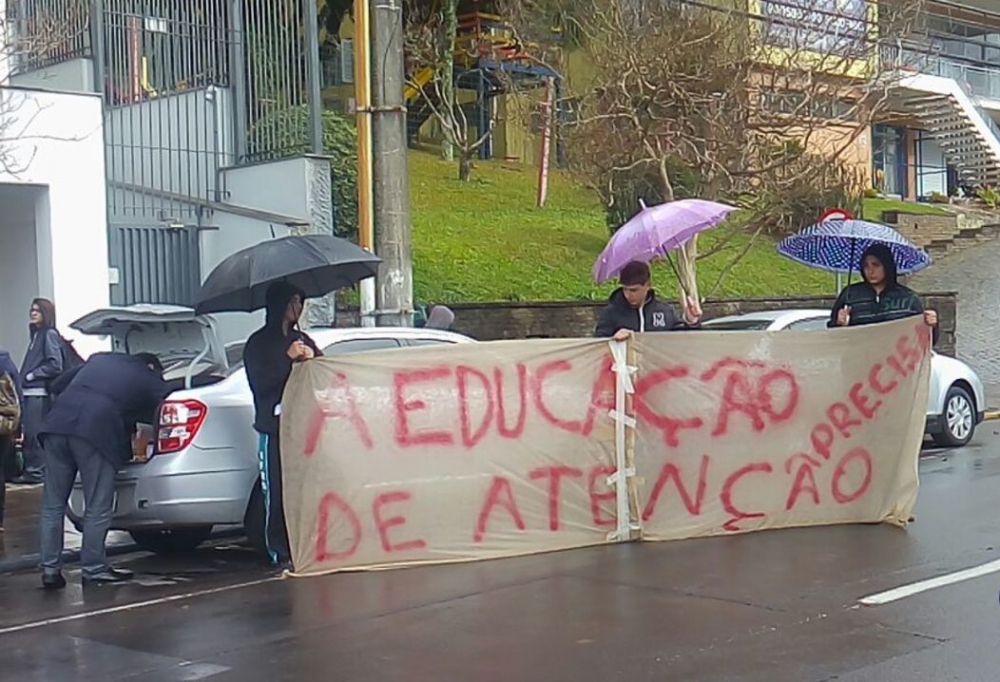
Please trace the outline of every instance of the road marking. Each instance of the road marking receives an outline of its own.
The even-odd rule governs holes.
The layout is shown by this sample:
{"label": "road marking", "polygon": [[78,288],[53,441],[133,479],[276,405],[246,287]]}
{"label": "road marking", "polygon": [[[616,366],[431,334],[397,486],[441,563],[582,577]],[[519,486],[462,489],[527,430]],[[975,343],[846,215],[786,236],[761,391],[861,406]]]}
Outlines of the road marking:
{"label": "road marking", "polygon": [[1000,559],[982,565],[910,584],[880,593],[867,596],[859,600],[860,604],[866,606],[879,606],[934,589],[991,574],[1000,572]]}
{"label": "road marking", "polygon": [[[0,635],[10,634],[83,619],[144,608],[148,607],[236,590],[260,585],[281,580],[282,576],[271,577],[232,585],[170,596],[70,615],[22,624],[0,629]],[[112,586],[103,589],[114,589]]]}

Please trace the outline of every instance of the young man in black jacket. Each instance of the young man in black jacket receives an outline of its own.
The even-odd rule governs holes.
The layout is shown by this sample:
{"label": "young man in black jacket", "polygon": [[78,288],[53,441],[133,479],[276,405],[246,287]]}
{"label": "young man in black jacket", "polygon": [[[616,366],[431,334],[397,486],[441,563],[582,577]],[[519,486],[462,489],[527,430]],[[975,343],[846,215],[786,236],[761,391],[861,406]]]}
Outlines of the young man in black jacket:
{"label": "young man in black jacket", "polygon": [[595,334],[599,337],[612,337],[618,341],[624,341],[634,332],[686,330],[699,328],[702,312],[698,302],[689,299],[682,320],[678,319],[671,305],[656,298],[651,282],[651,272],[648,264],[633,260],[623,268],[619,277],[620,287],[613,292],[606,307],[601,312]]}
{"label": "young man in black jacket", "polygon": [[265,508],[265,545],[272,563],[280,566],[290,563],[290,552],[283,509],[279,430],[280,402],[294,363],[306,361],[322,354],[311,338],[296,327],[302,313],[305,297],[299,289],[285,282],[276,282],[266,292],[266,321],[264,326],[250,337],[244,348],[244,363],[249,384],[254,397],[255,417],[254,428],[260,434],[258,454],[261,468],[261,482]]}

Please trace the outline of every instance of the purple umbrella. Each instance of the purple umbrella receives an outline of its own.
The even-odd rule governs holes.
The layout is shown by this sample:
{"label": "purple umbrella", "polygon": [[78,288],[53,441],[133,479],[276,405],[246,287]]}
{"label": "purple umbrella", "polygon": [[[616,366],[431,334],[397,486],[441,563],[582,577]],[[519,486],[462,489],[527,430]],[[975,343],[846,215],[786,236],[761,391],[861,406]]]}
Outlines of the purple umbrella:
{"label": "purple umbrella", "polygon": [[648,207],[642,204],[642,210],[631,219],[614,234],[594,265],[592,272],[595,282],[602,283],[618,275],[627,263],[634,260],[648,262],[656,258],[665,256],[669,250],[679,248],[695,235],[717,225],[737,208],[712,201],[696,199],[684,199]]}

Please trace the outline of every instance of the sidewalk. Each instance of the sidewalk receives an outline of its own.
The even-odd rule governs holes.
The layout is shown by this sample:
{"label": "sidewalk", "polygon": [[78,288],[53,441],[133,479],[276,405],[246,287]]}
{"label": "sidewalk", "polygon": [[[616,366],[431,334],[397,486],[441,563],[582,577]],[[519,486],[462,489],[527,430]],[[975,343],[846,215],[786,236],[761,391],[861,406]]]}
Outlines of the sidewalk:
{"label": "sidewalk", "polygon": [[[0,573],[31,569],[39,564],[39,520],[41,504],[42,486],[15,486],[8,483],[4,526],[6,531],[0,535]],[[64,562],[78,562],[81,542],[81,534],[75,530],[70,522],[65,520]],[[112,531],[108,537],[107,545],[109,554],[117,554],[135,549],[135,545],[127,533]]]}

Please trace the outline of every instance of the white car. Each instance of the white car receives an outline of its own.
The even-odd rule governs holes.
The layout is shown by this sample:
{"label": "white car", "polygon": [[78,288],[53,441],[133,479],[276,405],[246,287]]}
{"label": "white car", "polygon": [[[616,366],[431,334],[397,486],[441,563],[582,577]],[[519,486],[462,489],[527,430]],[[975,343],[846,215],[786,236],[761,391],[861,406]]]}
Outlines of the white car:
{"label": "white car", "polygon": [[[253,428],[253,400],[242,364],[243,342],[222,345],[218,339],[213,317],[195,315],[190,308],[160,305],[140,305],[96,310],[70,325],[83,334],[109,336],[115,352],[152,352],[160,358],[165,367],[165,377],[175,390],[161,406],[148,459],[131,461],[116,476],[112,529],[128,531],[139,546],[157,552],[177,552],[193,549],[207,538],[214,526],[244,526],[251,543],[261,549],[264,544],[264,509],[259,480],[258,437]],[[307,331],[326,356],[429,345],[472,343],[470,338],[455,333],[425,328],[376,327],[372,328],[320,328]],[[83,492],[78,482],[70,499],[69,519],[79,525],[83,514]]]}
{"label": "white car", "polygon": [[[984,387],[981,380],[972,368],[959,360],[933,353],[929,400],[927,411],[926,432],[941,447],[958,447],[966,445],[973,437],[976,427],[983,421],[986,402]],[[805,309],[760,312],[717,318],[703,323],[703,328],[718,331],[740,331],[815,330],[826,329],[830,314],[829,310]]]}

